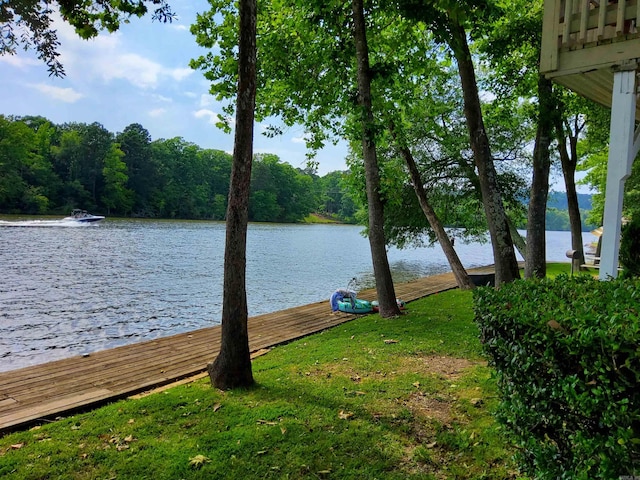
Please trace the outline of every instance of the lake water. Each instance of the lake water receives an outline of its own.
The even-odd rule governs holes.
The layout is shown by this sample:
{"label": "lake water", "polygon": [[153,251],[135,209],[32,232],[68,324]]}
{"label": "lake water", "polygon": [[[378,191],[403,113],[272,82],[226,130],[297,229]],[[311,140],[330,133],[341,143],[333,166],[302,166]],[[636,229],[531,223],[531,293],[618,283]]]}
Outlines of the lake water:
{"label": "lake water", "polygon": [[[98,224],[86,225],[60,221],[32,221],[10,222],[0,220],[0,372],[219,324],[221,316],[225,225],[217,222],[130,220],[108,219]],[[336,288],[346,286],[355,276],[357,289],[373,287],[374,283],[368,239],[360,234],[362,227],[343,225],[305,225],[249,224],[247,250],[247,291],[250,316],[326,300]],[[389,259],[395,283],[450,270],[441,248],[389,249]],[[458,241],[455,248],[466,268],[494,263],[490,244],[467,244]],[[548,261],[566,261],[565,252],[570,246],[569,232],[548,232]]]}

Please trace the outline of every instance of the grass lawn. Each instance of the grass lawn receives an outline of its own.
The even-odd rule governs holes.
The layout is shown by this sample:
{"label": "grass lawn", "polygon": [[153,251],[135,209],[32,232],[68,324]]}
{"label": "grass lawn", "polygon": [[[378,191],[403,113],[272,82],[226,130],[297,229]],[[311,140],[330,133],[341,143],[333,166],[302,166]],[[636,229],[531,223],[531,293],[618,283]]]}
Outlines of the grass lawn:
{"label": "grass lawn", "polygon": [[[224,392],[212,388],[207,378],[139,398],[124,400],[84,413],[0,438],[0,477],[10,479],[247,479],[262,478],[285,479],[496,479],[519,478],[511,461],[512,451],[490,413],[497,401],[492,375],[481,355],[477,328],[473,322],[472,293],[453,290],[410,303],[406,314],[394,319],[382,319],[377,315],[361,316],[346,324],[276,348],[254,360],[253,367],[257,385],[249,390]],[[568,264],[550,268],[550,275],[569,270]]]}

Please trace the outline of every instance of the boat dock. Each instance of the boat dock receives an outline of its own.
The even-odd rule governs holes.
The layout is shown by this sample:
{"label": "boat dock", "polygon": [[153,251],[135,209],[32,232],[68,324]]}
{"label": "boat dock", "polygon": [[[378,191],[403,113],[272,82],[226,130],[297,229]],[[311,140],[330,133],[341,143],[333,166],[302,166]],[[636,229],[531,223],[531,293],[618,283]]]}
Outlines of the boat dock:
{"label": "boat dock", "polygon": [[[190,332],[101,351],[0,373],[0,434],[98,406],[108,402],[182,381],[187,381],[206,374],[207,364],[213,360],[219,351],[221,330],[220,325]],[[340,313],[332,316],[328,300],[249,318],[248,325],[251,352],[255,356],[274,346],[332,327],[356,318],[355,315]],[[396,296],[407,302],[457,287],[453,274],[445,273],[395,285]],[[360,291],[358,297],[372,301],[375,297],[375,289]],[[474,269],[473,273],[491,273],[493,267]]]}

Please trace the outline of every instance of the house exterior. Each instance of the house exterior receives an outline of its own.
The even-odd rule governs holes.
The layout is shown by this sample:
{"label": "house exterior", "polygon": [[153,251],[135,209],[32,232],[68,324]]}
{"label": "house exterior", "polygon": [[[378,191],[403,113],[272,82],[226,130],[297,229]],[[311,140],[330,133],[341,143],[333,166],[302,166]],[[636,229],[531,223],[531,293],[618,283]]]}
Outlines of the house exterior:
{"label": "house exterior", "polygon": [[600,279],[616,278],[617,274],[622,205],[625,179],[630,175],[632,164],[640,148],[640,130],[636,130],[636,123],[640,118],[640,105],[637,101],[638,85],[638,74],[640,70],[640,0],[545,0],[540,65],[540,72],[554,81],[596,102],[611,108],[611,120],[605,206],[600,267]]}

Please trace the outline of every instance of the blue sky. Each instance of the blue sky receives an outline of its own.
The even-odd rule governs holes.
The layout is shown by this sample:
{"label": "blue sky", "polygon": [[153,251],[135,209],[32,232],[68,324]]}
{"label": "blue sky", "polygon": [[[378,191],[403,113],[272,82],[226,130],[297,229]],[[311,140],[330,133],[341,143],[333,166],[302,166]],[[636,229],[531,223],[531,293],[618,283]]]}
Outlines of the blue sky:
{"label": "blue sky", "polygon": [[[172,0],[170,4],[179,17],[171,24],[154,23],[149,15],[141,19],[134,19],[114,34],[103,33],[91,41],[80,40],[68,25],[60,21],[55,24],[61,44],[59,51],[66,73],[64,78],[49,77],[46,65],[37,59],[34,53],[20,50],[13,56],[0,56],[0,114],[21,116],[41,115],[58,124],[68,122],[99,123],[115,134],[133,123],[139,123],[149,131],[153,139],[181,137],[204,148],[213,148],[232,152],[234,136],[225,134],[214,125],[223,106],[208,94],[209,84],[200,71],[190,70],[188,62],[205,52],[195,41],[189,30],[198,13],[209,9],[206,0]],[[264,127],[257,124],[254,145],[255,153],[271,153],[295,167],[305,168],[306,161],[302,127],[291,128],[281,137],[269,139],[260,134]],[[346,145],[328,146],[317,154],[319,175],[345,169]]]}

